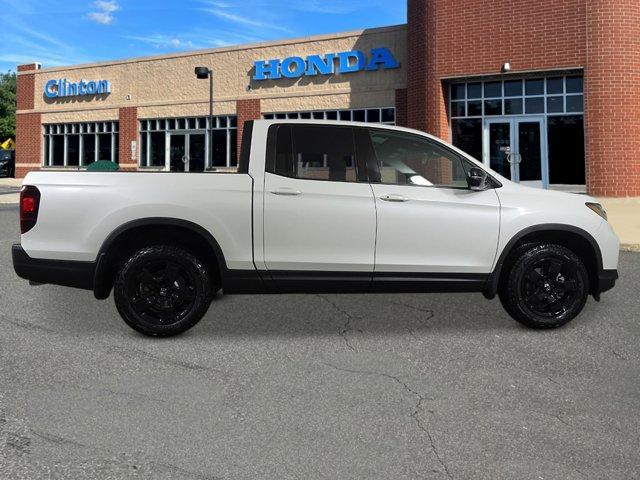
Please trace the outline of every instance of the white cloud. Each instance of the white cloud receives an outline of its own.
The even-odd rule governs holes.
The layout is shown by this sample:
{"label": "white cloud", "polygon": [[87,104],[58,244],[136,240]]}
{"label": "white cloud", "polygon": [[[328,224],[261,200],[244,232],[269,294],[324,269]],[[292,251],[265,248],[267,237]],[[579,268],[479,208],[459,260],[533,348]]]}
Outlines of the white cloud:
{"label": "white cloud", "polygon": [[120,9],[120,5],[118,4],[116,0],[97,0],[92,4],[96,11],[93,11],[88,14],[88,18],[93,21],[100,24],[107,25],[112,24],[115,18],[114,13]]}
{"label": "white cloud", "polygon": [[219,1],[215,0],[201,0],[203,4],[204,3],[213,7],[220,8],[230,8],[233,6],[232,5],[226,2]]}
{"label": "white cloud", "polygon": [[86,63],[95,59],[85,55],[77,46],[63,41],[51,35],[29,26],[16,17],[11,22],[7,21],[3,39],[0,48],[0,64],[9,64],[11,69],[15,64],[24,64],[36,62],[40,62],[45,66],[56,66],[80,63]]}
{"label": "white cloud", "polygon": [[150,45],[158,49],[164,48],[181,49],[191,49],[202,48],[189,39],[181,39],[177,37],[160,34],[151,34],[153,35],[141,36],[125,36],[128,40],[133,40]]}
{"label": "white cloud", "polygon": [[362,3],[351,1],[352,2],[323,0],[308,0],[304,2],[294,2],[290,7],[296,10],[325,14],[335,14],[339,15],[351,13],[363,7]]}
{"label": "white cloud", "polygon": [[217,9],[207,8],[205,11],[221,19],[244,26],[283,32],[288,34],[292,33],[290,29],[273,24],[257,20],[247,17]]}

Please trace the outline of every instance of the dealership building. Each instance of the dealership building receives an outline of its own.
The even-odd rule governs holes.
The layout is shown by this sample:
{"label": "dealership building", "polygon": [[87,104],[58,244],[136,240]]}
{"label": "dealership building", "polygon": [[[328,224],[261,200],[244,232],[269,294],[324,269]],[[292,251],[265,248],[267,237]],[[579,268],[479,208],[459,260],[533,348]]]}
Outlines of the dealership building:
{"label": "dealership building", "polygon": [[[43,68],[37,63],[18,66],[16,174],[21,178],[29,171],[43,169],[82,169],[97,160],[113,160],[125,171],[223,171],[235,168],[244,121],[261,118],[330,119],[401,125],[428,132],[453,143],[508,178],[543,188],[583,191],[603,197],[640,197],[640,3],[636,0],[542,0],[535,2],[520,0],[408,0],[408,24],[304,38],[65,67]],[[213,116],[209,116],[209,80],[196,78],[194,67],[210,68],[213,80]]]}

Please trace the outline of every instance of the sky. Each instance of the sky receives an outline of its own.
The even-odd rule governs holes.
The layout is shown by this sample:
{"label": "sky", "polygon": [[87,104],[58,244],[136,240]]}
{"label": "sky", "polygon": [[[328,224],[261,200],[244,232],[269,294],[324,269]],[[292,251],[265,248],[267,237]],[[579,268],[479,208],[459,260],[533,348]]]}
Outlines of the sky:
{"label": "sky", "polygon": [[71,0],[62,1],[40,0],[0,0],[0,72],[15,71],[16,65],[37,62],[46,67],[128,58],[290,38],[406,23],[406,2],[402,0],[189,0]]}

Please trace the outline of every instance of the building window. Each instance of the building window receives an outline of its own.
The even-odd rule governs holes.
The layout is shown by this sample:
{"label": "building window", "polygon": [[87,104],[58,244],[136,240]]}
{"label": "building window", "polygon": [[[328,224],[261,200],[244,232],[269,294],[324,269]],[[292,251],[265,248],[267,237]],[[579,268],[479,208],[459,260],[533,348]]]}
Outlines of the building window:
{"label": "building window", "polygon": [[70,167],[81,168],[99,160],[118,162],[118,138],[119,122],[109,121],[105,122],[72,123],[60,124],[43,124],[43,167]]}
{"label": "building window", "polygon": [[549,115],[569,113],[583,113],[583,76],[554,76],[550,77],[494,81],[455,83],[450,86],[450,113],[452,119],[461,118],[534,114],[544,114]]}
{"label": "building window", "polygon": [[396,119],[395,107],[385,107],[383,108],[349,109],[341,110],[315,111],[286,112],[270,113],[263,114],[263,119],[302,119],[325,120],[335,120],[374,123],[380,123],[390,125],[395,125]]}
{"label": "building window", "polygon": [[[450,84],[449,100],[452,140],[453,144],[475,158],[485,162],[493,168],[500,170],[494,163],[500,160],[503,169],[500,173],[508,177],[514,173],[514,168],[503,159],[507,152],[491,150],[494,138],[511,149],[518,148],[517,155],[521,158],[527,146],[538,149],[533,157],[540,158],[540,162],[518,163],[519,181],[528,181],[527,172],[535,172],[536,179],[541,178],[543,185],[583,185],[585,181],[584,150],[584,88],[582,75],[550,75],[545,77],[462,82]],[[538,134],[528,145],[523,145],[522,137],[516,142],[512,135],[522,132],[532,122],[538,122]],[[497,138],[498,129],[505,129],[504,138]],[[483,152],[483,145],[490,150]]]}
{"label": "building window", "polygon": [[550,184],[585,185],[585,160],[583,115],[562,115],[548,117],[548,147]]}
{"label": "building window", "polygon": [[[160,168],[172,171],[199,172],[219,167],[236,167],[237,116],[218,116],[213,118],[212,130],[211,134],[212,146],[209,146],[209,117],[168,118],[140,120],[140,156],[139,163],[140,167]],[[212,158],[209,154],[212,148]]]}

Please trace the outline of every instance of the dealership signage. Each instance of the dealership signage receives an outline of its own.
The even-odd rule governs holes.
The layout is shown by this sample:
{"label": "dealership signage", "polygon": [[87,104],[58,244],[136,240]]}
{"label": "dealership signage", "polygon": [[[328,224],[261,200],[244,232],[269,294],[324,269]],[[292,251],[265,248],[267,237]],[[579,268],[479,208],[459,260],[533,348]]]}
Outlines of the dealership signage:
{"label": "dealership signage", "polygon": [[81,80],[77,82],[72,82],[65,79],[53,79],[46,82],[44,89],[44,95],[48,98],[56,98],[81,96],[102,95],[111,93],[111,83],[107,80],[93,80],[91,81]]}
{"label": "dealership signage", "polygon": [[395,58],[388,48],[372,48],[369,55],[359,50],[355,50],[337,53],[332,53],[321,55],[312,55],[305,58],[294,56],[283,59],[260,60],[254,62],[255,72],[253,79],[257,81],[272,80],[283,78],[299,78],[305,76],[330,75],[359,72],[370,72],[374,71],[399,68],[400,64]]}

